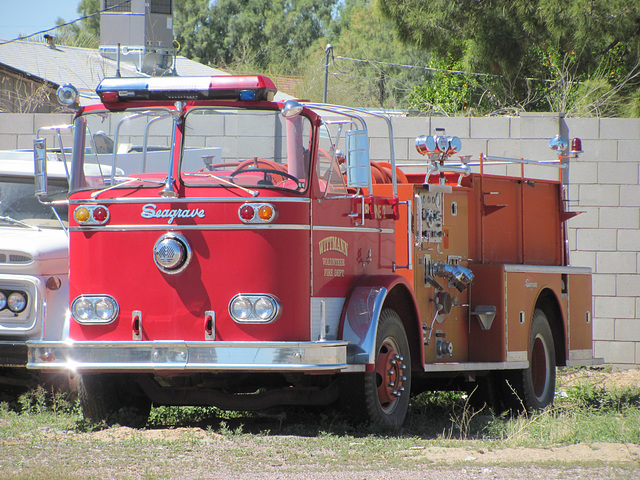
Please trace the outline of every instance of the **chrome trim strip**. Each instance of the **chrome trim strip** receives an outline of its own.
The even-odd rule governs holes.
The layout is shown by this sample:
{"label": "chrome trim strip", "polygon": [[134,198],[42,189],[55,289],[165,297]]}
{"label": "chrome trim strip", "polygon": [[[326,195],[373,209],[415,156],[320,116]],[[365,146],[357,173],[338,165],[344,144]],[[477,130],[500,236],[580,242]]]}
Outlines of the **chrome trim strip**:
{"label": "chrome trim strip", "polygon": [[223,203],[236,202],[240,203],[253,202],[294,203],[311,203],[311,198],[277,197],[240,197],[200,197],[186,198],[182,197],[178,198],[165,198],[157,197],[114,198],[112,199],[99,198],[101,199],[78,199],[69,201],[70,205],[75,205],[91,203],[119,203],[130,204],[147,203],[151,202],[156,203]]}
{"label": "chrome trim strip", "polygon": [[507,362],[527,362],[528,360],[528,352],[526,351],[507,351]]}
{"label": "chrome trim strip", "polygon": [[112,369],[153,371],[172,370],[213,370],[224,371],[235,370],[258,371],[312,371],[343,370],[347,368],[346,353],[347,342],[221,342],[211,341],[193,342],[171,341],[107,342],[55,342],[34,341],[27,342],[28,352],[28,361],[27,368],[48,370],[95,371]]}
{"label": "chrome trim strip", "polygon": [[455,362],[445,363],[427,364],[423,367],[425,372],[452,372],[471,371],[494,370],[525,369],[529,367],[529,361],[519,362],[508,362]]}
{"label": "chrome trim strip", "polygon": [[33,332],[36,327],[43,329],[45,319],[46,305],[42,291],[44,287],[43,281],[39,278],[31,275],[5,274],[0,277],[0,285],[6,290],[16,290],[25,292],[27,296],[27,305],[25,309],[17,314],[11,311],[7,306],[0,314],[0,334],[8,336],[23,336]]}
{"label": "chrome trim strip", "polygon": [[209,224],[187,225],[163,224],[156,224],[152,225],[119,225],[96,227],[70,227],[69,231],[73,232],[94,231],[130,231],[134,230],[143,231],[152,231],[156,230],[167,231],[176,230],[180,231],[191,230],[254,230],[258,229],[275,230],[297,230],[308,231],[312,228],[308,225],[285,225],[269,224],[265,225],[253,224],[225,224],[217,225]]}
{"label": "chrome trim strip", "polygon": [[[180,231],[187,230],[253,230],[257,229],[276,230],[298,230],[307,231],[311,230],[311,226],[307,225],[283,224],[284,225],[272,224],[263,225],[257,224],[222,224],[218,225],[210,224],[185,225],[165,224],[142,225],[131,224],[127,225],[89,226],[70,227],[69,232],[108,231],[129,231],[133,230],[148,231],[158,230],[167,231],[176,230]],[[321,231],[373,233],[394,234],[394,229],[386,229],[355,227],[334,227],[326,226],[320,227],[314,226],[313,230]]]}
{"label": "chrome trim strip", "polygon": [[320,341],[334,341],[338,338],[340,318],[343,310],[346,298],[342,297],[311,297],[310,310],[310,329],[311,333],[310,338]]}
{"label": "chrome trim strip", "polygon": [[318,231],[323,231],[346,232],[356,232],[363,233],[361,232],[372,233],[379,233],[390,234],[395,233],[393,229],[385,228],[361,227],[348,227],[328,226],[324,225],[320,226],[314,225],[313,230]]}
{"label": "chrome trim strip", "polygon": [[561,274],[591,274],[592,272],[591,267],[552,266],[528,265],[512,264],[507,264],[503,266],[505,272],[523,273],[538,273]]}

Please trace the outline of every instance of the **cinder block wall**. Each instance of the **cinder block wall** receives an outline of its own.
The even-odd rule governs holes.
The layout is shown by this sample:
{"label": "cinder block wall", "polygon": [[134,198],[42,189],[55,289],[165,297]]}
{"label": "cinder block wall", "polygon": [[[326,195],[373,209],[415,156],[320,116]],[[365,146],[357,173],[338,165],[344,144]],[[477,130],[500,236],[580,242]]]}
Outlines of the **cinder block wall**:
{"label": "cinder block wall", "polygon": [[0,113],[0,150],[17,149],[32,149],[34,136],[37,131],[42,127],[57,125],[63,125],[71,123],[73,116],[70,114],[29,114],[7,113]]}
{"label": "cinder block wall", "polygon": [[[397,161],[424,161],[414,148],[415,138],[420,135],[435,134],[435,128],[445,128],[447,135],[459,136],[463,143],[462,153],[477,159],[480,153],[490,156],[524,158],[535,160],[552,160],[557,157],[548,147],[548,140],[559,133],[568,138],[581,137],[584,151],[578,159],[571,161],[568,173],[568,206],[570,210],[584,212],[568,221],[571,265],[589,267],[593,270],[594,354],[620,369],[640,366],[640,119],[600,119],[564,118],[557,114],[522,114],[517,117],[472,118],[462,117],[393,117],[392,124],[395,139],[394,153]],[[63,114],[6,114],[0,114],[0,149],[31,148],[35,130],[43,126],[70,123],[72,116]],[[388,126],[383,122],[370,122],[371,158],[388,159],[389,151],[385,141]],[[527,167],[526,175],[557,178],[558,170],[538,167]],[[520,167],[496,167],[501,172],[520,175]]]}

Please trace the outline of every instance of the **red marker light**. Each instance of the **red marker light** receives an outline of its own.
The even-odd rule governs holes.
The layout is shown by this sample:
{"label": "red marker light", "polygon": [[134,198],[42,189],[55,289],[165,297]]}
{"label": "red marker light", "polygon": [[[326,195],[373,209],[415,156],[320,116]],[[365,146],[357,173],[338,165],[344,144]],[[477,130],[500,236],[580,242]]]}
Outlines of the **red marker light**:
{"label": "red marker light", "polygon": [[246,222],[252,220],[255,214],[254,208],[250,205],[244,205],[240,208],[239,213],[239,215],[242,220]]}
{"label": "red marker light", "polygon": [[574,154],[583,153],[581,139],[579,138],[573,138],[571,141],[571,146],[570,153]]}
{"label": "red marker light", "polygon": [[119,100],[119,96],[118,92],[104,92],[102,95],[102,99],[104,103],[109,103],[118,102]]}
{"label": "red marker light", "polygon": [[103,223],[107,220],[109,216],[109,212],[108,211],[105,207],[100,206],[96,208],[95,208],[93,212],[93,217],[95,221],[102,224]]}

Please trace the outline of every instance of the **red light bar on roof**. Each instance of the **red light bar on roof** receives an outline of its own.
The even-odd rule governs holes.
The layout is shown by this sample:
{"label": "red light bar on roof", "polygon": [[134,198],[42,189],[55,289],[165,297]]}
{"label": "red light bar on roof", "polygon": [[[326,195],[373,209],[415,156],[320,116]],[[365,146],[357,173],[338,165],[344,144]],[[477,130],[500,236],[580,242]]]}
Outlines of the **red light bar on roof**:
{"label": "red light bar on roof", "polygon": [[252,75],[232,76],[195,77],[158,77],[106,78],[98,85],[96,92],[104,103],[110,103],[123,101],[146,100],[240,100],[251,101],[272,100],[277,90],[270,78],[260,75]]}

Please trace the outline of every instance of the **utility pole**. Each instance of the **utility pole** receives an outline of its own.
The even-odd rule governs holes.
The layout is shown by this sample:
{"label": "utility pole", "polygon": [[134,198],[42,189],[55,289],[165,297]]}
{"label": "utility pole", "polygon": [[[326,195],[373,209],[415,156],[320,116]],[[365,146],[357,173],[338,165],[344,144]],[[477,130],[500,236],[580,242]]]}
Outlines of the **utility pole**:
{"label": "utility pole", "polygon": [[323,103],[327,103],[327,97],[328,79],[328,75],[329,57],[330,53],[332,53],[333,48],[331,44],[328,44],[325,49],[325,57],[324,86],[323,99]]}

